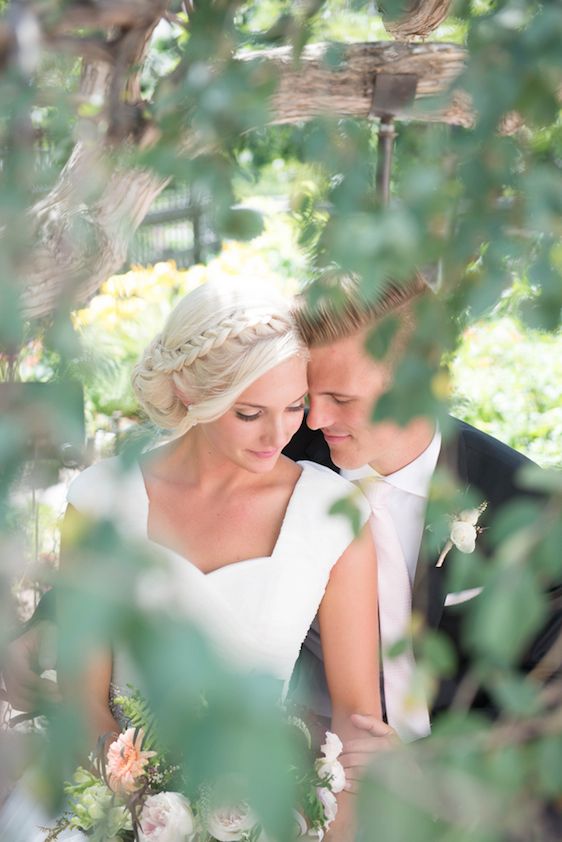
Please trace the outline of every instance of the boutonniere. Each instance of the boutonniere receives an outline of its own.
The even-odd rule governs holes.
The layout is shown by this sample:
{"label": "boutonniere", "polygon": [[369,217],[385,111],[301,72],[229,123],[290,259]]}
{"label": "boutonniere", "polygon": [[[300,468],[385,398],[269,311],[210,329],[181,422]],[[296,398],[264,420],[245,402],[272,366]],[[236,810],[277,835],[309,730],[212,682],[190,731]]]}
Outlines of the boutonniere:
{"label": "boutonniere", "polygon": [[484,501],[476,508],[465,510],[450,518],[451,522],[450,535],[436,563],[436,567],[441,567],[447,555],[454,545],[459,551],[468,554],[474,552],[477,537],[484,529],[477,525],[480,517],[487,507],[487,501]]}

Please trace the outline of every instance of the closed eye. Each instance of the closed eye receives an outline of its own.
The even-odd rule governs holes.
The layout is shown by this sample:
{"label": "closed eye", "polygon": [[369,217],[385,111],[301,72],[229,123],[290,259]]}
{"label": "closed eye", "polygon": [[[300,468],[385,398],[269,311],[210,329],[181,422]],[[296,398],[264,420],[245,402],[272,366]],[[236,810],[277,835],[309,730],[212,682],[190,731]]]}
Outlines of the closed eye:
{"label": "closed eye", "polygon": [[259,418],[261,414],[261,412],[254,413],[249,415],[236,410],[236,417],[244,421],[251,421],[255,420]]}
{"label": "closed eye", "polygon": [[[244,413],[237,409],[235,412],[237,418],[244,421],[253,421],[258,419],[262,414],[261,410],[255,413],[249,414]],[[292,406],[287,407],[286,411],[291,412],[304,412],[304,402],[300,402],[298,405]]]}

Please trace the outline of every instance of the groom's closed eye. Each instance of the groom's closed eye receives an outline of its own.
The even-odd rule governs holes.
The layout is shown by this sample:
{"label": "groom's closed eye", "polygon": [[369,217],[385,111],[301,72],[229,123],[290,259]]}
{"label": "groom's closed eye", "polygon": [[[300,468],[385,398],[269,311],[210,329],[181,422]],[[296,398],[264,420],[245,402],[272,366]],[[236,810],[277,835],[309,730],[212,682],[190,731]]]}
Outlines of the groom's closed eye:
{"label": "groom's closed eye", "polygon": [[354,402],[358,399],[358,395],[353,395],[342,393],[338,393],[327,391],[323,391],[315,393],[316,398],[324,397],[328,398],[338,405],[350,403]]}

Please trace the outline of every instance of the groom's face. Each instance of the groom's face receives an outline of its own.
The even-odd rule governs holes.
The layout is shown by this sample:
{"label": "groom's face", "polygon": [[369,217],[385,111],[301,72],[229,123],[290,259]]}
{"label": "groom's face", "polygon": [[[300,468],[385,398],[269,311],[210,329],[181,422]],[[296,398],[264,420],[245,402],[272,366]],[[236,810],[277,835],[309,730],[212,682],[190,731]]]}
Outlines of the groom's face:
{"label": "groom's face", "polygon": [[307,420],[308,427],[322,431],[329,447],[333,462],[341,468],[354,469],[370,463],[376,468],[380,458],[392,445],[398,427],[387,422],[373,424],[371,420],[373,409],[380,396],[388,389],[391,381],[390,366],[372,359],[365,350],[366,331],[361,331],[354,335],[310,350],[310,360],[308,370],[310,408]]}

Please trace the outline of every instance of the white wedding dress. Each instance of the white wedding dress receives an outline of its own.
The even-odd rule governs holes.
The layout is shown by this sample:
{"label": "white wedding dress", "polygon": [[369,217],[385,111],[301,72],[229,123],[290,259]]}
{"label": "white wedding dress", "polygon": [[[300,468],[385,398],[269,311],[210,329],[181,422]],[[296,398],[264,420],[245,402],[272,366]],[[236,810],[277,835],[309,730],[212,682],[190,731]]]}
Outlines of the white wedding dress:
{"label": "white wedding dress", "polygon": [[[195,623],[229,664],[237,664],[241,670],[266,672],[281,680],[286,690],[302,645],[320,604],[332,568],[353,539],[351,524],[347,517],[329,515],[330,508],[336,501],[351,495],[359,508],[362,524],[369,518],[368,505],[352,484],[330,470],[311,462],[299,462],[302,471],[292,494],[271,556],[245,559],[205,574],[189,561],[170,550],[157,546],[163,565],[148,574],[141,574],[134,598],[152,608],[164,609]],[[111,518],[126,537],[148,541],[152,548],[157,547],[147,537],[149,503],[141,469],[137,462],[125,473],[118,457],[112,457],[89,467],[76,478],[69,489],[68,502],[80,512],[94,518]],[[123,654],[115,651],[113,683],[120,687],[136,681]],[[61,842],[77,842],[87,837],[75,831],[60,836]],[[39,842],[45,835],[21,837],[22,842]]]}
{"label": "white wedding dress", "polygon": [[[302,471],[293,491],[271,556],[251,558],[224,566],[206,574],[183,557],[150,541],[147,536],[149,504],[141,468],[136,462],[124,475],[119,458],[113,457],[90,467],[77,477],[69,489],[68,502],[80,512],[94,518],[110,517],[128,537],[146,541],[159,552],[165,566],[139,581],[137,598],[191,620],[201,629],[230,664],[237,663],[241,669],[266,671],[285,682],[289,681],[303,642],[318,609],[333,566],[354,538],[350,521],[342,516],[329,516],[329,510],[336,501],[353,494],[365,523],[369,516],[368,505],[352,484],[328,469],[311,462],[299,462]],[[115,652],[114,683],[123,687],[130,679],[127,664]]]}

